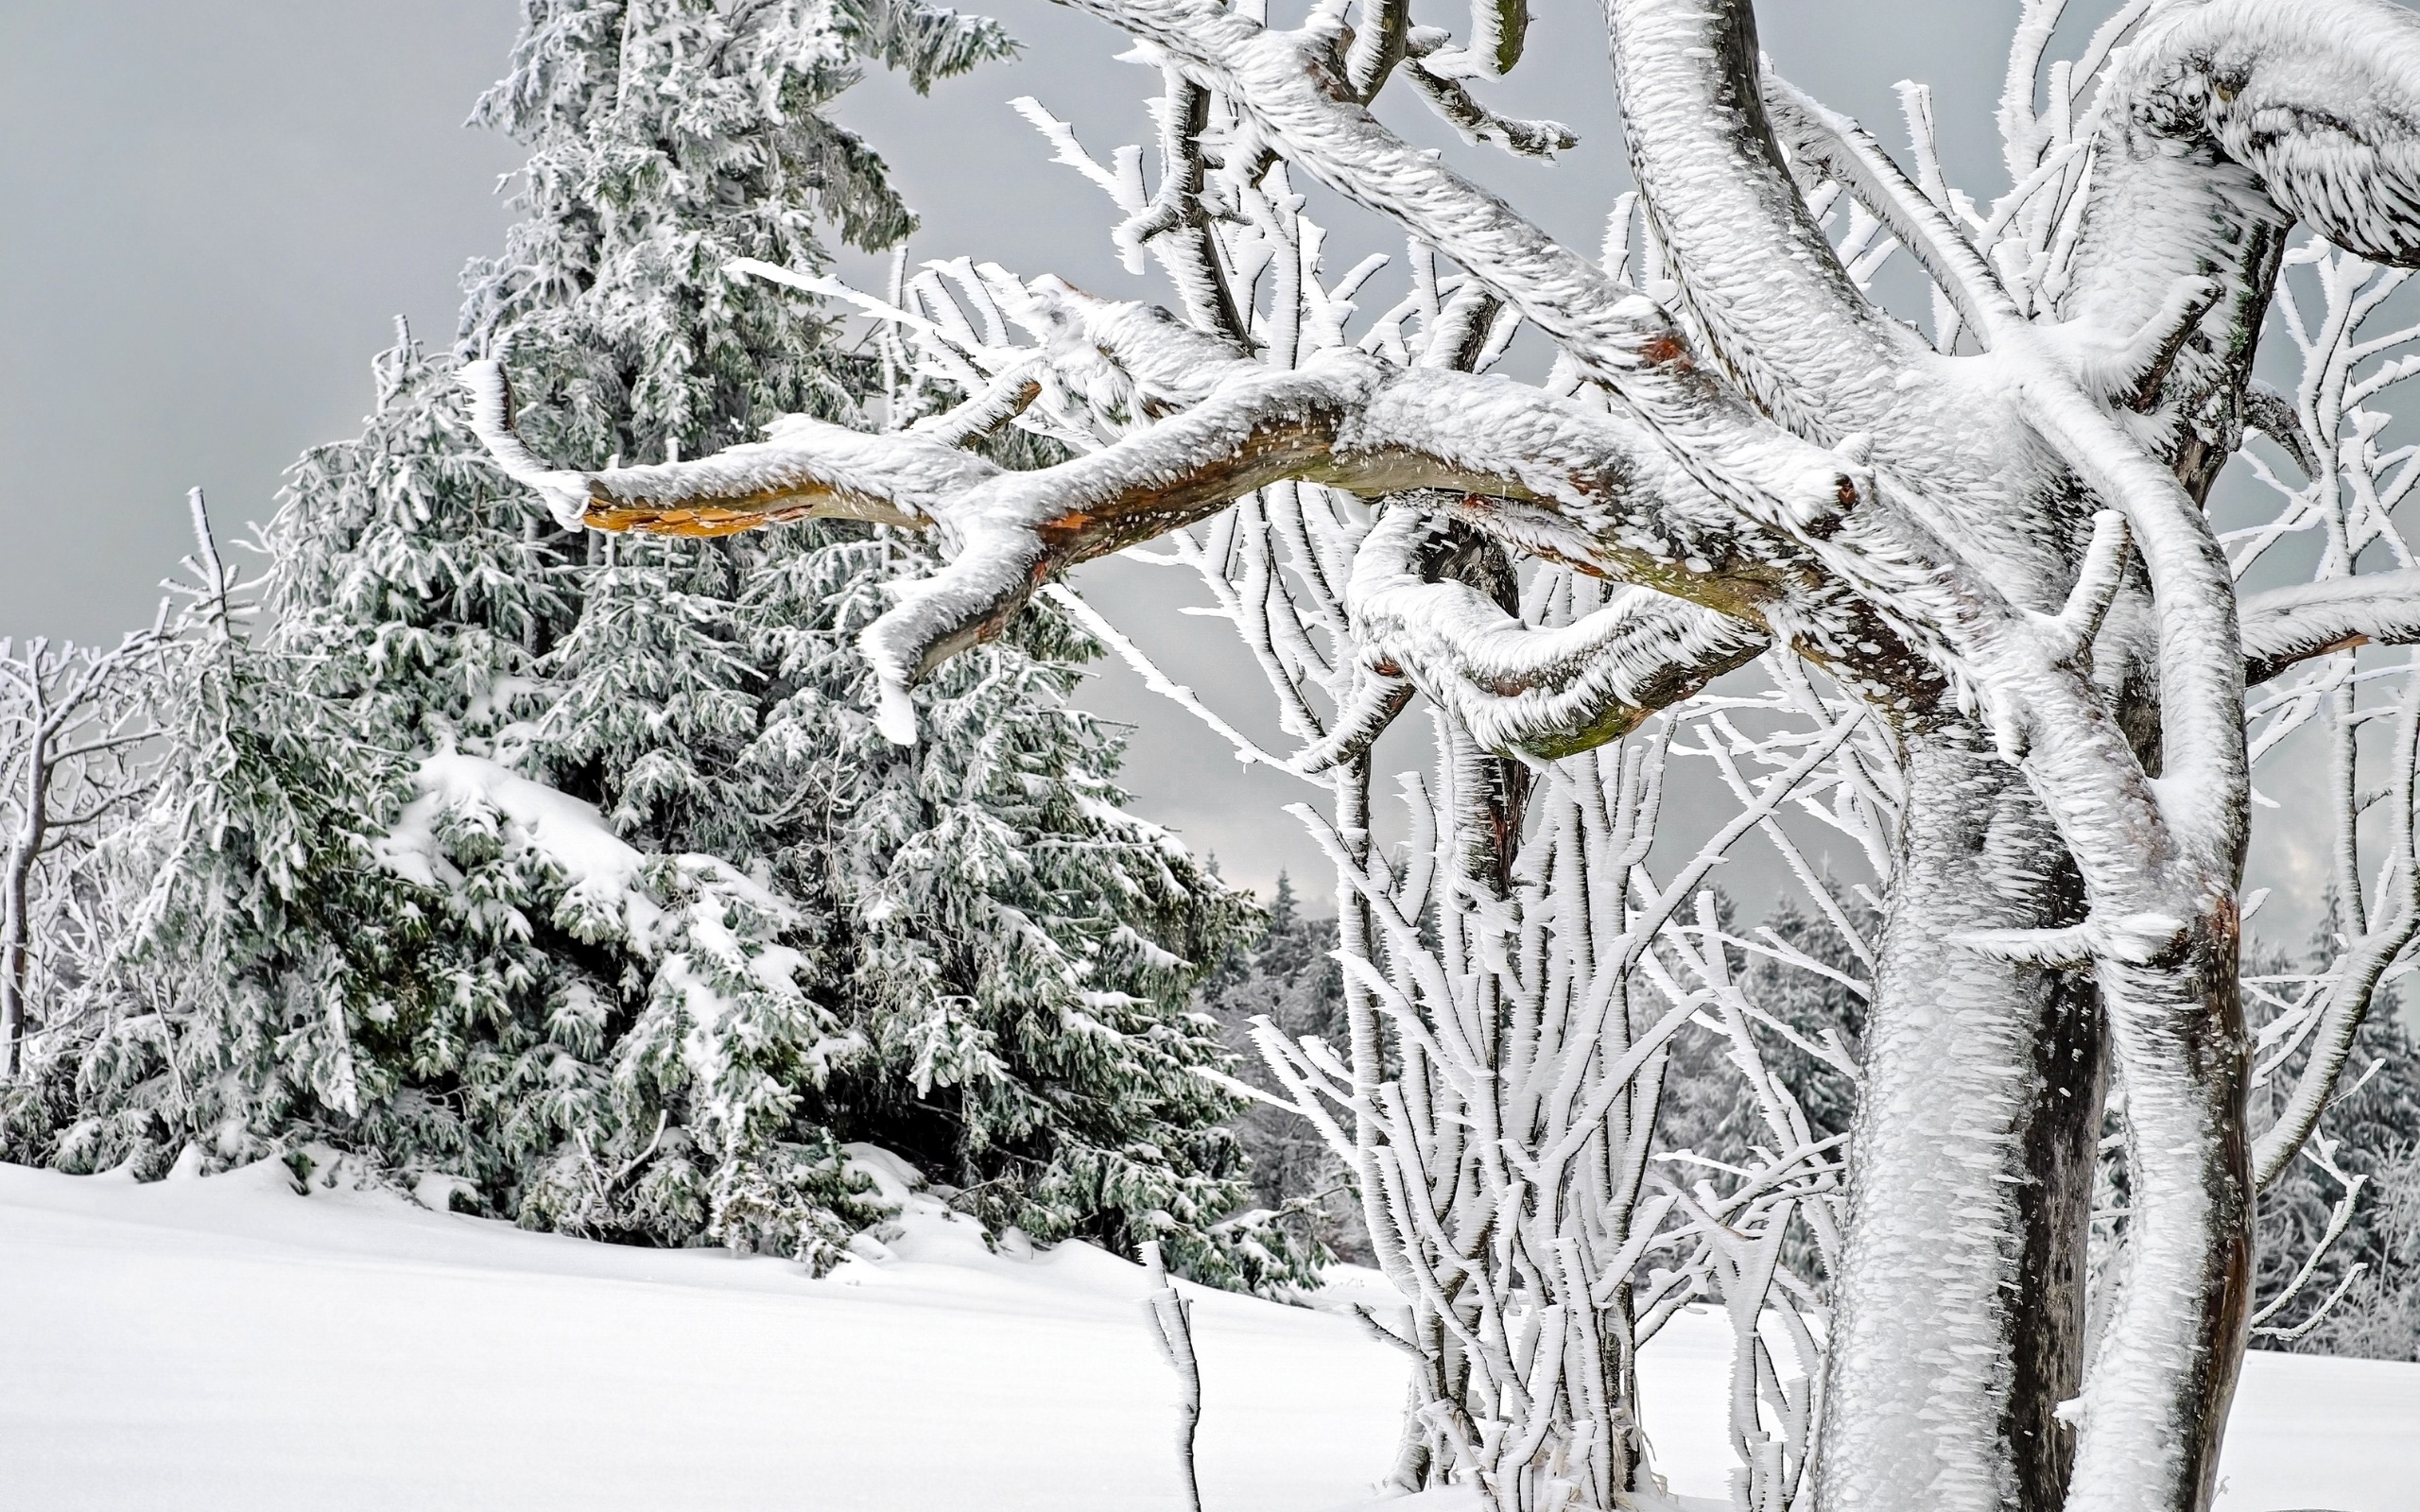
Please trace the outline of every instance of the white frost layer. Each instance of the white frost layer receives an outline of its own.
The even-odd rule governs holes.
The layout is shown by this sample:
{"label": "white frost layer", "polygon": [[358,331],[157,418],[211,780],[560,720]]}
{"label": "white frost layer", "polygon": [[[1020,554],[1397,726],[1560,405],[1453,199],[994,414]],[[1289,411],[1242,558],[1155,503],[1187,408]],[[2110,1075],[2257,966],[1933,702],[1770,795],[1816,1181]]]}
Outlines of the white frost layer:
{"label": "white frost layer", "polygon": [[[1084,1246],[989,1252],[973,1227],[915,1197],[883,1251],[815,1282],[786,1263],[711,1250],[648,1252],[527,1232],[338,1186],[296,1197],[283,1166],[264,1165],[220,1177],[148,1185],[0,1166],[0,1294],[10,1300],[10,1370],[0,1374],[0,1480],[7,1503],[60,1512],[482,1508],[532,1512],[699,1506],[878,1512],[930,1506],[998,1512],[1172,1512],[1181,1505],[1168,1442],[1176,1383],[1143,1332],[1141,1270]],[[1398,1359],[1337,1316],[1197,1291],[1196,1328],[1205,1378],[1201,1465],[1207,1512],[1348,1512],[1389,1461],[1403,1383]],[[2407,1506],[2420,1473],[2420,1366],[2255,1355],[2229,1438],[2221,1508]],[[1693,1499],[1724,1493],[1728,1329],[1715,1312],[1678,1317],[1645,1353],[1650,1431],[1672,1489]],[[1388,1512],[1476,1512],[1466,1495],[1381,1503]]]}

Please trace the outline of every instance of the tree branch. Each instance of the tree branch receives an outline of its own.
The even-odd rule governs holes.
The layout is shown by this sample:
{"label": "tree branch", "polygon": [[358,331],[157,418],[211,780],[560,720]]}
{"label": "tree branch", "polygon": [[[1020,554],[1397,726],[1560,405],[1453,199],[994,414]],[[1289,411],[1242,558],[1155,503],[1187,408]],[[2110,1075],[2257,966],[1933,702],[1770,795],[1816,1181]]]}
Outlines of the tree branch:
{"label": "tree branch", "polygon": [[2268,384],[2256,381],[2246,387],[2243,421],[2247,428],[2260,431],[2289,455],[2307,480],[2320,476],[2320,463],[2303,431],[2293,401]]}
{"label": "tree branch", "polygon": [[1751,662],[1770,646],[1771,638],[1753,625],[1646,591],[1634,589],[1568,627],[1532,630],[1479,591],[1457,580],[1431,580],[1419,571],[1420,545],[1432,527],[1417,512],[1417,495],[1399,499],[1361,542],[1348,593],[1358,644],[1401,670],[1422,690],[1456,714],[1484,748],[1551,761],[1624,735],[1648,715],[1693,695],[1720,674]]}
{"label": "tree branch", "polygon": [[2131,332],[2151,326],[2187,281],[2207,279],[2216,286],[2207,312],[2186,328],[2162,396],[2186,429],[2176,440],[2188,483],[2201,489],[2236,445],[2253,341],[2269,299],[2288,222],[2298,217],[2336,244],[2375,261],[2420,266],[2420,17],[2386,0],[2211,0],[2156,9],[2101,81],[2089,198],[2059,312],[2082,332]]}
{"label": "tree branch", "polygon": [[2394,645],[2420,644],[2420,569],[2331,578],[2256,593],[2241,599],[2239,620],[2248,686],[2270,680],[2310,658],[2370,644]]}
{"label": "tree branch", "polygon": [[1761,408],[1797,435],[1829,442],[1852,432],[1874,431],[1899,397],[1891,381],[1922,347],[1919,339],[1871,303],[1851,281],[1784,164],[1762,97],[1754,14],[1747,0],[1604,0],[1632,165],[1652,222],[1675,267],[1683,295],[1719,358]]}
{"label": "tree branch", "polygon": [[1858,501],[1861,484],[1840,459],[1770,424],[1695,362],[1685,337],[1651,301],[1558,243],[1495,196],[1399,139],[1355,101],[1336,72],[1334,17],[1317,17],[1303,32],[1274,32],[1208,0],[1066,0],[1161,50],[1206,85],[1222,91],[1258,135],[1338,193],[1398,222],[1494,289],[1527,319],[1562,343],[1582,369],[1607,385],[1708,489],[1761,521],[1828,522]]}
{"label": "tree branch", "polygon": [[[1372,496],[1422,488],[1447,491],[1460,513],[1507,543],[1615,579],[1651,587],[1759,628],[1776,615],[1810,654],[1838,662],[1894,639],[1789,541],[1747,526],[1628,420],[1524,387],[1443,369],[1398,369],[1351,349],[1329,350],[1290,372],[1252,364],[1152,312],[1098,304],[1088,326],[1149,392],[1183,381],[1194,404],[1101,451],[1048,469],[1014,473],[912,433],[874,436],[802,419],[785,421],[770,440],[690,462],[588,472],[544,469],[510,429],[510,392],[498,367],[480,363],[468,369],[481,437],[513,474],[541,490],[566,522],[695,535],[812,514],[938,530],[953,558],[937,576],[903,587],[897,605],[866,630],[862,644],[883,682],[886,730],[903,739],[913,734],[904,691],[949,655],[1002,630],[1036,587],[1072,566],[1191,524],[1270,482],[1302,478]],[[1918,659],[1907,662],[1919,681],[1935,674]],[[1203,348],[1225,355],[1205,367]]]}
{"label": "tree branch", "polygon": [[2167,31],[2137,45],[2139,79],[2168,88],[2180,106],[2199,112],[2207,129],[2235,160],[2253,169],[2280,206],[2337,245],[2372,261],[2405,266],[2420,266],[2420,16],[2384,0],[2308,0],[2282,6],[2270,0],[2218,0],[2181,11]]}
{"label": "tree branch", "polygon": [[1874,214],[1931,276],[1987,351],[1997,329],[2024,318],[1997,276],[1955,221],[1909,180],[1875,139],[1854,121],[1835,113],[1769,69],[1762,75],[1765,103],[1774,134],[1792,153],[1839,181]]}

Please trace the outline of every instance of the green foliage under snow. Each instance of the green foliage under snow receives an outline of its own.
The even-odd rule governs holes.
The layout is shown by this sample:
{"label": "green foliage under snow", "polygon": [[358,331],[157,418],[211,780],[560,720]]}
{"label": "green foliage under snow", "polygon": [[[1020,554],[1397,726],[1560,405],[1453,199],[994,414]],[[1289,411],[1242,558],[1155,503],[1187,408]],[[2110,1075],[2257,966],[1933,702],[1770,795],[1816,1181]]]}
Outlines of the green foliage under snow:
{"label": "green foliage under snow", "polygon": [[1043,1241],[1081,1236],[1124,1251],[1151,1237],[1201,1279],[1253,1286],[1303,1279],[1309,1251],[1264,1223],[1232,1221],[1250,1193],[1230,1095],[1201,1073],[1230,1064],[1213,1022],[1187,1009],[1192,981],[1253,923],[1253,907],[1118,804],[1119,735],[1067,702],[1093,644],[1044,608],[918,690],[922,745],[895,748],[874,730],[855,637],[922,541],[865,526],[809,523],[709,542],[563,533],[483,460],[452,375],[472,355],[503,355],[525,393],[531,442],[574,466],[704,453],[793,412],[862,424],[875,369],[841,349],[817,302],[723,275],[735,257],[821,269],[822,227],[864,248],[896,242],[913,224],[869,148],[821,113],[871,60],[925,84],[1009,50],[996,26],[908,1],[528,0],[512,70],[476,115],[531,148],[504,255],[470,266],[461,337],[441,355],[404,335],[376,364],[377,406],[360,438],[307,454],[260,543],[271,563],[249,633],[204,593],[161,698],[169,778],[96,872],[130,942],[85,971],[5,1112],[9,1157],[157,1175],[190,1146],[214,1166],[320,1142],[527,1225],[648,1244],[726,1243],[824,1263],[883,1210],[839,1150],[861,1140],[905,1155],[969,1211]]}

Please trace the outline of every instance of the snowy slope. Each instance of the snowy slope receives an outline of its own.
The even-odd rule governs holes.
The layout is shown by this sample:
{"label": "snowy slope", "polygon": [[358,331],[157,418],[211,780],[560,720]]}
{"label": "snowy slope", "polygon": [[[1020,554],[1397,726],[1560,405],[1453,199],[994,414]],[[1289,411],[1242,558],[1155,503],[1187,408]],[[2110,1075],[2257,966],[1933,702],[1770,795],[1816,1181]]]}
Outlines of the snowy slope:
{"label": "snowy slope", "polygon": [[[1174,1383],[1143,1332],[1140,1270],[1080,1245],[1024,1256],[989,1253],[972,1227],[924,1208],[888,1248],[817,1282],[782,1261],[609,1247],[422,1210],[339,1185],[297,1197],[281,1166],[147,1186],[0,1166],[0,1507],[14,1509],[419,1509],[795,1508],[820,1512],[1152,1512],[1180,1506],[1169,1446]],[[1325,1512],[1357,1503],[1388,1458],[1403,1383],[1399,1360],[1336,1316],[1204,1292],[1195,1313],[1205,1380],[1201,1469],[1210,1512]],[[2228,1450],[2229,1508],[2420,1509],[2420,1367],[2256,1356]],[[1720,1495],[1725,1457],[1720,1408],[1728,1355],[1723,1323],[1710,1314],[1680,1319],[1648,1354],[1649,1425],[1676,1492]]]}

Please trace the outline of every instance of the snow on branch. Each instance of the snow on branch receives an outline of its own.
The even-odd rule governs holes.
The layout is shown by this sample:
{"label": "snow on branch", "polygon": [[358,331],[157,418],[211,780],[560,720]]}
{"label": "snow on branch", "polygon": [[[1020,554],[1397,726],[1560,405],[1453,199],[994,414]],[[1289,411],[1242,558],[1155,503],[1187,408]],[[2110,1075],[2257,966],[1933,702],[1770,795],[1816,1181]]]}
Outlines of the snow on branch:
{"label": "snow on branch", "polygon": [[2248,686],[2269,681],[2312,658],[2366,644],[2401,645],[2420,643],[2420,569],[2328,578],[2245,594],[2238,609]]}
{"label": "snow on branch", "polygon": [[518,434],[514,395],[500,362],[484,360],[465,365],[461,380],[473,396],[475,428],[491,455],[509,475],[538,492],[562,525],[693,536],[720,535],[804,517],[847,518],[914,528],[930,526],[942,500],[1000,473],[996,466],[951,447],[911,437],[875,437],[798,416],[785,424],[778,439],[735,447],[699,460],[584,472],[550,468],[530,452]]}
{"label": "snow on branch", "polygon": [[1150,43],[1201,82],[1221,93],[1269,145],[1339,193],[1395,221],[1471,272],[1618,394],[1710,489],[1764,515],[1807,524],[1830,520],[1858,496],[1858,479],[1833,457],[1759,417],[1729,388],[1700,374],[1685,337],[1652,302],[1517,215],[1508,204],[1389,131],[1340,85],[1333,29],[1277,31],[1207,0],[1075,0],[1076,4]]}
{"label": "snow on branch", "polygon": [[1915,257],[1956,307],[1964,323],[1988,350],[1995,334],[2024,318],[1996,274],[1946,211],[1908,180],[1878,144],[1858,124],[1832,112],[1768,68],[1762,77],[1766,102],[1777,136],[1790,151],[1845,185]]}
{"label": "snow on branch", "polygon": [[[566,523],[681,534],[717,534],[788,518],[849,518],[939,532],[952,557],[940,575],[908,586],[863,639],[886,687],[886,730],[906,739],[904,690],[957,650],[999,632],[1038,584],[1080,562],[1183,527],[1269,484],[1298,477],[1368,495],[1441,489],[1497,535],[1611,576],[1695,599],[1750,627],[1719,635],[1733,664],[1776,609],[1845,659],[1887,631],[1839,618],[1795,543],[1748,528],[1634,424],[1599,409],[1445,369],[1397,369],[1346,347],[1320,352],[1298,370],[1274,370],[1143,307],[1095,301],[1044,279],[1030,292],[1085,351],[1092,369],[1073,375],[1097,406],[1142,421],[1114,444],[1052,468],[1012,472],[915,430],[875,436],[796,416],[772,427],[769,439],[697,460],[579,472],[543,467],[517,437],[509,383],[493,362],[467,369],[480,436],[511,475],[539,490]],[[1685,667],[1712,664],[1708,625]],[[1680,674],[1671,688],[1703,682],[1714,669]]]}
{"label": "snow on branch", "polygon": [[2213,137],[2255,172],[2278,205],[2337,245],[2376,262],[2420,266],[2420,17],[2386,0],[2214,0],[2205,6],[2177,9],[2133,47],[2119,89],[2161,90],[2202,113]]}
{"label": "snow on branch", "polygon": [[1483,593],[1462,582],[1427,580],[1419,569],[1419,546],[1429,531],[1414,495],[1398,495],[1392,508],[1361,542],[1347,595],[1358,637],[1370,654],[1404,668],[1417,685],[1454,712],[1485,748],[1551,759],[1620,736],[1651,713],[1695,694],[1709,681],[1764,653],[1771,640],[1754,626],[1644,590],[1632,590],[1566,627],[1529,628]]}

